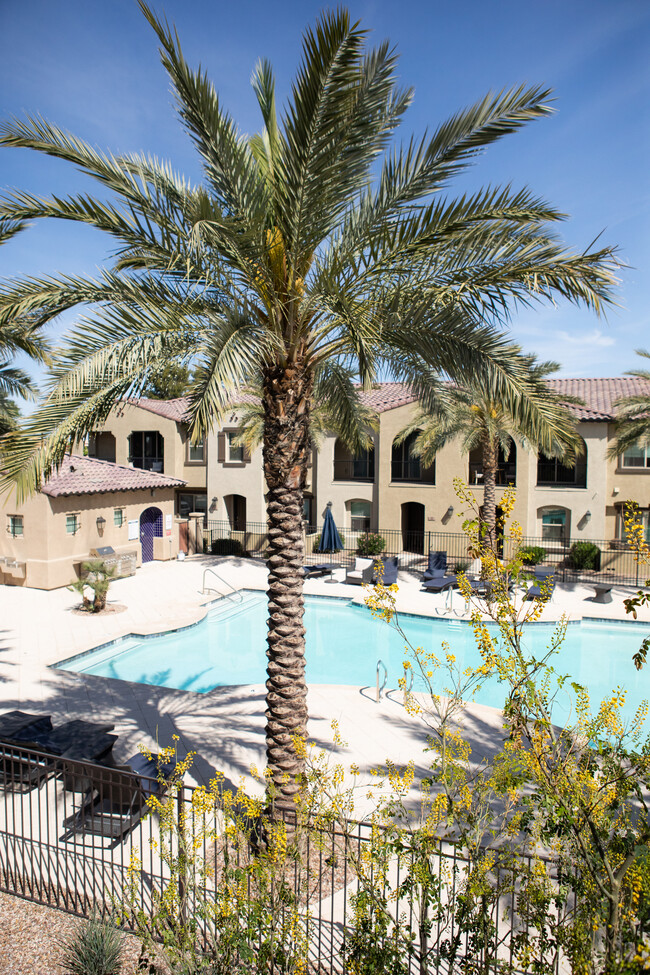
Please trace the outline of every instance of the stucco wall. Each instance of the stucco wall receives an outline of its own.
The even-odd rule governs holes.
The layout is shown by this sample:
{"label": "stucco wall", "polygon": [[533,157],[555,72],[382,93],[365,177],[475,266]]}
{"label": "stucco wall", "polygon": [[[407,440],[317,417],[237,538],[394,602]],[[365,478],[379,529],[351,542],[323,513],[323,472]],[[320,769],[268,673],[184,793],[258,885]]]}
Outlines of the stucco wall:
{"label": "stucco wall", "polygon": [[[155,557],[175,558],[178,551],[178,525],[174,521],[174,488],[117,492],[54,498],[41,494],[35,496],[19,507],[6,500],[0,510],[5,530],[0,536],[0,556],[21,562],[24,568],[12,568],[0,562],[0,582],[9,585],[23,585],[34,588],[53,589],[67,585],[77,577],[78,564],[90,558],[90,549],[111,545],[117,553],[136,551],[138,565],[142,564],[139,538],[128,541],[128,521],[138,521],[143,511],[150,507],[160,508],[163,518],[162,551],[153,553]],[[23,537],[12,538],[8,531],[8,516],[12,514],[21,514],[23,518]],[[73,514],[79,516],[79,530],[74,534],[68,534],[66,516]],[[114,525],[114,512],[117,508],[124,511],[123,526]],[[106,523],[101,534],[96,521],[101,515]],[[167,535],[167,516],[172,516],[171,535]]]}

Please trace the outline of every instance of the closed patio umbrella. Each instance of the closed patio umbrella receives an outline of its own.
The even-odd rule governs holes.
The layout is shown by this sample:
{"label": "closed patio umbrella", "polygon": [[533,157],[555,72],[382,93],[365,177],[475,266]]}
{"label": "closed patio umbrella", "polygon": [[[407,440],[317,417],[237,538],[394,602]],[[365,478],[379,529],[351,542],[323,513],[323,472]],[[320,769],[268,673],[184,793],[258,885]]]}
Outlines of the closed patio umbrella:
{"label": "closed patio umbrella", "polygon": [[332,514],[330,505],[328,504],[325,515],[319,545],[317,550],[321,552],[329,552],[342,550],[344,545],[339,534]]}

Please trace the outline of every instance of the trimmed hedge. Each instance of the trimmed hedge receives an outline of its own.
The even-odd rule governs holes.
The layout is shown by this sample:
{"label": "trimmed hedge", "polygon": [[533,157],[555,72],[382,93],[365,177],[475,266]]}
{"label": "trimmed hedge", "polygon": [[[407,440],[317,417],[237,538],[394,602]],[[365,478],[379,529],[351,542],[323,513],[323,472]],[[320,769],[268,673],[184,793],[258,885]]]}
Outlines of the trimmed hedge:
{"label": "trimmed hedge", "polygon": [[223,556],[236,555],[244,555],[244,550],[240,541],[236,539],[226,538],[212,540],[211,547],[211,554]]}
{"label": "trimmed hedge", "polygon": [[520,551],[520,556],[524,565],[531,565],[533,566],[543,562],[547,554],[545,549],[539,546],[524,546]]}
{"label": "trimmed hedge", "polygon": [[572,543],[568,558],[570,567],[577,570],[592,570],[599,571],[601,566],[601,552],[598,546],[592,542],[582,541]]}

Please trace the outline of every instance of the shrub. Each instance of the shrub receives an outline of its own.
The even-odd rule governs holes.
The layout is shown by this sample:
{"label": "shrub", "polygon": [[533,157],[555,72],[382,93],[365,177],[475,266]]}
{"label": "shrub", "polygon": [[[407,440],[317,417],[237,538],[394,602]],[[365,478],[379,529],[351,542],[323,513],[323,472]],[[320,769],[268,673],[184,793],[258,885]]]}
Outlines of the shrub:
{"label": "shrub", "polygon": [[529,565],[533,566],[543,562],[547,554],[545,549],[539,546],[525,546],[520,549],[519,554],[524,565]]}
{"label": "shrub", "polygon": [[211,552],[213,555],[228,556],[240,556],[244,554],[243,546],[239,540],[230,538],[222,538],[211,541]]}
{"label": "shrub", "polygon": [[371,557],[382,554],[386,546],[386,541],[381,535],[374,533],[365,533],[358,538],[356,554],[361,557]]}
{"label": "shrub", "polygon": [[[69,591],[79,592],[83,600],[81,608],[89,612],[98,613],[105,609],[110,584],[116,573],[116,567],[107,565],[102,559],[82,563],[81,571],[83,576],[67,587]],[[88,596],[87,590],[92,591],[92,598]]]}
{"label": "shrub", "polygon": [[124,935],[111,923],[94,914],[71,935],[59,941],[63,954],[60,966],[65,975],[120,975],[124,943]]}
{"label": "shrub", "polygon": [[[315,537],[312,549],[312,553],[317,553],[319,550],[321,535],[319,532]],[[331,549],[323,550],[326,552],[334,552],[339,551],[345,548],[345,539],[344,535],[339,532],[340,537],[342,545],[342,549]]]}
{"label": "shrub", "polygon": [[600,570],[601,560],[601,552],[598,546],[591,542],[583,541],[573,542],[569,554],[569,564],[571,568],[578,570]]}
{"label": "shrub", "polygon": [[453,566],[453,572],[456,574],[462,572],[466,572],[469,567],[470,563],[467,561],[457,561]]}

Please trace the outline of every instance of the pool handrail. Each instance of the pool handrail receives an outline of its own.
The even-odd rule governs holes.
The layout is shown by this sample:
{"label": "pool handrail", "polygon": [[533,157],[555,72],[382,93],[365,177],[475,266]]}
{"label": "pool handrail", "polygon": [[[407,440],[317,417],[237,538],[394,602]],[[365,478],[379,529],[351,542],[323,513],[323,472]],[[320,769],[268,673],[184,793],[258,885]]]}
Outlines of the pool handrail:
{"label": "pool handrail", "polygon": [[414,677],[413,668],[404,666],[404,679],[403,702],[405,709],[408,701],[408,694],[413,689]]}
{"label": "pool handrail", "polygon": [[[380,658],[377,662],[376,673],[376,703],[379,703],[381,699],[381,694],[387,684],[388,678],[388,671],[386,666]],[[381,666],[384,670],[384,677],[383,682],[380,687],[380,679],[379,675]]]}
{"label": "pool handrail", "polygon": [[[235,588],[218,574],[214,569],[208,567],[204,570],[202,584],[202,594],[205,595],[210,591],[219,593],[218,590],[212,587],[206,587],[205,583],[206,575],[209,573],[213,575],[222,583],[230,589],[232,594],[240,598],[236,601],[240,603],[243,601],[243,596],[241,592]],[[233,597],[230,593],[226,592],[225,594],[218,593],[225,596],[231,600]]]}

